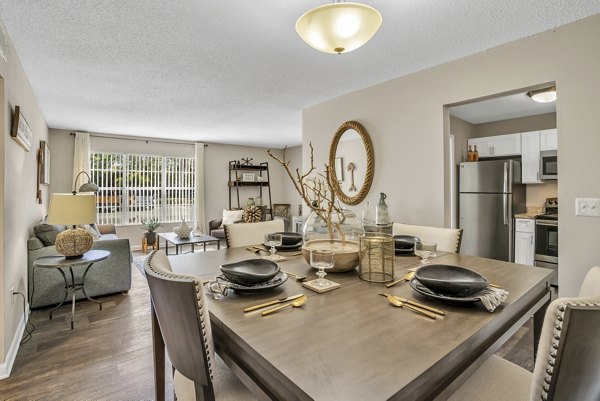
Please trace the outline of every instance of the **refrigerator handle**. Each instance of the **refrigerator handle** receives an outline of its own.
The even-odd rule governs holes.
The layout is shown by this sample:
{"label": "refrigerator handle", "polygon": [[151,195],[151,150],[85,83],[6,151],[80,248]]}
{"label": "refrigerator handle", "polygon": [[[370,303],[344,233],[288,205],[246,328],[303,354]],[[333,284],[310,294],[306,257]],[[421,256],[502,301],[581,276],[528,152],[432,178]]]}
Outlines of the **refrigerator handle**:
{"label": "refrigerator handle", "polygon": [[504,225],[508,225],[509,223],[509,218],[508,216],[509,212],[508,203],[508,195],[509,194],[505,193],[503,195],[503,219]]}
{"label": "refrigerator handle", "polygon": [[503,170],[503,175],[504,173],[503,180],[503,193],[508,193],[508,189],[509,169],[509,164],[506,160],[504,163]]}

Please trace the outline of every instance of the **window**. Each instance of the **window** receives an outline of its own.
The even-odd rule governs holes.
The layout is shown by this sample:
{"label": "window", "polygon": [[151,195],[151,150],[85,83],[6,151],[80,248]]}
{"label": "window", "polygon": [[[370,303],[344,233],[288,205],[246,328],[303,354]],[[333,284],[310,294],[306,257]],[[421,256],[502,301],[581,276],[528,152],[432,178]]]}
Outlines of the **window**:
{"label": "window", "polygon": [[194,179],[195,169],[193,157],[174,157],[96,152],[91,154],[91,178],[99,187],[97,198],[98,224],[139,224],[142,219],[155,218],[162,222],[174,222],[184,220],[191,221],[193,217],[194,189]]}

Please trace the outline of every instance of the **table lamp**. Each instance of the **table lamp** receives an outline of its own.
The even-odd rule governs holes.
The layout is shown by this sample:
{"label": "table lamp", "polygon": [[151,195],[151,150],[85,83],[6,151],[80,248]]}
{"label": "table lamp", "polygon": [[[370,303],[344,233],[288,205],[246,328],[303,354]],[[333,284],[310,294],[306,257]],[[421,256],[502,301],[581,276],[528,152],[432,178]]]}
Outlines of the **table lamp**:
{"label": "table lamp", "polygon": [[93,241],[93,236],[86,230],[75,226],[85,224],[94,224],[96,221],[96,196],[92,194],[55,193],[51,195],[48,220],[49,224],[55,224],[72,226],[72,229],[68,229],[58,234],[56,238],[55,246],[58,253],[63,255],[68,258],[76,258],[80,257],[91,248]]}

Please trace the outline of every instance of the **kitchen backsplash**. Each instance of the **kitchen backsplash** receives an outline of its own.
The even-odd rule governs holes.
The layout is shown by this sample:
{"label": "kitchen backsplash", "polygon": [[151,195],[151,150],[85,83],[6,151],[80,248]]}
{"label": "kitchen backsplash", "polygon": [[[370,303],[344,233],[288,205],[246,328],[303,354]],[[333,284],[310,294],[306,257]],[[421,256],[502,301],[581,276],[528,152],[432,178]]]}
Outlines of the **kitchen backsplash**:
{"label": "kitchen backsplash", "polygon": [[547,198],[556,197],[558,196],[557,189],[557,181],[547,181],[541,184],[530,184],[526,185],[526,205],[539,207],[543,206]]}

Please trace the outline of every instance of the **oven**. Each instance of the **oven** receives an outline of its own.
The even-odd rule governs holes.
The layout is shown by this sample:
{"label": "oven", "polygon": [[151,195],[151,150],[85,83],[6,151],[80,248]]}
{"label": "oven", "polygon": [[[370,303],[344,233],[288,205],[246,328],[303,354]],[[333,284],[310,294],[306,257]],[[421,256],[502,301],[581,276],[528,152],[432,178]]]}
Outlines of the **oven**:
{"label": "oven", "polygon": [[558,222],[557,218],[541,215],[536,219],[535,238],[535,266],[552,269],[556,272],[553,279],[551,281],[551,285],[558,286]]}

